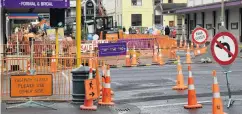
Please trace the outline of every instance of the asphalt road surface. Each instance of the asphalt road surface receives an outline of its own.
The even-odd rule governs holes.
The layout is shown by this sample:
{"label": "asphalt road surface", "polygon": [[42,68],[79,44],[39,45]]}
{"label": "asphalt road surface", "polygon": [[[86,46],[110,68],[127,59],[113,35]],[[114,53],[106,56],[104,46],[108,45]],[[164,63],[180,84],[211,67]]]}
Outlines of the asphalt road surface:
{"label": "asphalt road surface", "polygon": [[[112,88],[115,93],[114,99],[117,104],[131,104],[139,107],[141,111],[141,114],[207,114],[211,113],[212,109],[211,100],[212,102],[212,90],[211,90],[213,82],[212,74],[212,70],[216,70],[219,83],[220,87],[221,94],[224,102],[225,111],[230,114],[242,114],[242,112],[238,110],[242,108],[242,101],[236,101],[232,108],[226,110],[227,96],[227,88],[225,75],[222,68],[216,63],[209,64],[191,64],[193,75],[195,81],[195,85],[197,96],[198,101],[202,103],[204,107],[202,109],[188,110],[183,109],[183,105],[187,103],[187,90],[183,91],[175,91],[171,89],[176,83],[176,77],[177,73],[176,69],[176,65],[153,66],[145,67],[122,68],[116,69],[111,69],[112,84]],[[242,71],[241,69],[242,65],[242,61],[239,57],[234,63],[231,68],[232,72],[228,74],[229,76],[229,81],[231,85],[231,89],[233,93],[233,97],[237,99],[242,99],[242,82],[241,84],[242,76]],[[188,72],[188,64],[183,64],[183,73],[185,81],[185,84],[187,84]]]}

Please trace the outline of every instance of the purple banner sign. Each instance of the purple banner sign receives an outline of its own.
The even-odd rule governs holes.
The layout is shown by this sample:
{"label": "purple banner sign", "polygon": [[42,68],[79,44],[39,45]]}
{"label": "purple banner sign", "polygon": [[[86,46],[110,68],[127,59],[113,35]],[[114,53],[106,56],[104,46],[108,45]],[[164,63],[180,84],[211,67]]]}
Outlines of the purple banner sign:
{"label": "purple banner sign", "polygon": [[99,54],[100,57],[111,56],[112,56],[126,55],[126,43],[122,42],[123,43],[110,43],[98,44]]}
{"label": "purple banner sign", "polygon": [[9,8],[69,8],[70,6],[70,0],[1,0],[2,2],[2,7]]}
{"label": "purple banner sign", "polygon": [[154,38],[149,38],[147,39],[121,39],[117,41],[119,42],[123,42],[127,43],[127,48],[132,49],[134,46],[135,48],[136,49],[144,49],[142,50],[147,49],[153,49],[155,39],[154,41]]}

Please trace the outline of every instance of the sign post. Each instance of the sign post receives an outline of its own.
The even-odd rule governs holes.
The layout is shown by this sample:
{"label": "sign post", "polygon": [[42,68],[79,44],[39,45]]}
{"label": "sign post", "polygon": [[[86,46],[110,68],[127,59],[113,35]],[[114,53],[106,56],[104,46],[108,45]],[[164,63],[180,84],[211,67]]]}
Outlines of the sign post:
{"label": "sign post", "polygon": [[230,72],[230,67],[233,62],[234,62],[238,55],[238,44],[237,40],[234,35],[229,32],[228,33],[224,27],[221,27],[221,29],[222,31],[215,35],[212,41],[211,42],[211,53],[214,59],[217,63],[221,65],[221,66],[224,70],[224,72],[226,76],[227,86],[228,90],[229,100],[227,107],[228,109],[232,104],[233,106],[234,100],[233,102],[230,88],[230,84],[228,78],[228,73],[232,72],[231,70]]}
{"label": "sign post", "polygon": [[7,108],[7,109],[20,107],[21,106],[30,106],[34,104],[35,105],[40,106],[51,109],[56,110],[55,108],[48,106],[45,105],[38,102],[33,101],[32,98],[33,97],[52,96],[53,94],[53,79],[51,74],[47,74],[43,75],[33,75],[35,76],[29,75],[24,75],[22,76],[16,75],[11,76],[10,83],[10,97],[18,98],[19,97],[30,97],[30,100],[25,103],[20,104],[8,107]]}

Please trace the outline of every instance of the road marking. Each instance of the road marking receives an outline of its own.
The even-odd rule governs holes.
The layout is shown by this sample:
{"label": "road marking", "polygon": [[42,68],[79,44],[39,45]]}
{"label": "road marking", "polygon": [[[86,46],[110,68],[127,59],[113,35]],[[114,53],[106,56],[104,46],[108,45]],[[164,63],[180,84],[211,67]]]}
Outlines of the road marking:
{"label": "road marking", "polygon": [[[152,108],[161,107],[172,106],[185,105],[188,103],[186,102],[184,103],[180,103],[168,104],[160,105],[146,106],[140,106],[143,108]],[[210,103],[213,101],[200,101],[202,102],[197,102],[200,103]]]}
{"label": "road marking", "polygon": [[119,86],[123,85],[123,84],[116,82],[111,82],[111,83]]}

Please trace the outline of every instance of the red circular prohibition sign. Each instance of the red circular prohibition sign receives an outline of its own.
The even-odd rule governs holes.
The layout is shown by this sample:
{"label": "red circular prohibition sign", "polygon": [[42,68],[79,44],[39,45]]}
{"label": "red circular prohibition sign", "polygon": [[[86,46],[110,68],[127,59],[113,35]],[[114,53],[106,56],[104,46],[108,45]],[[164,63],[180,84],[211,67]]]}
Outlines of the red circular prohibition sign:
{"label": "red circular prohibition sign", "polygon": [[[217,62],[221,65],[228,65],[234,62],[235,58],[236,59],[238,55],[238,44],[236,39],[233,34],[232,34],[228,32],[221,32],[217,34],[216,34],[211,42],[211,51],[212,55],[214,58],[216,62]],[[218,58],[215,54],[215,50],[214,47],[215,43],[219,42],[216,40],[222,36],[229,36],[227,37],[231,38],[235,45],[235,52],[232,56],[232,57],[233,58],[228,61],[222,61],[219,59]]]}
{"label": "red circular prohibition sign", "polygon": [[[208,31],[205,29],[201,27],[198,27],[200,28],[195,28],[197,29],[193,30],[192,35],[193,42],[195,42],[197,44],[202,44],[206,43],[206,42],[208,39]],[[205,32],[206,33],[206,37],[204,41],[202,42],[198,42],[195,40],[195,36],[194,36],[196,31],[199,31],[197,30],[201,30]]]}

